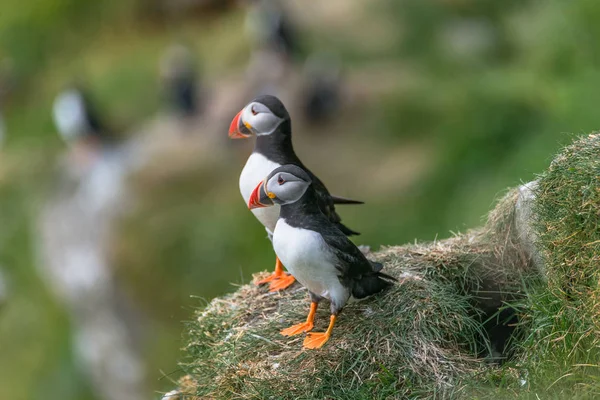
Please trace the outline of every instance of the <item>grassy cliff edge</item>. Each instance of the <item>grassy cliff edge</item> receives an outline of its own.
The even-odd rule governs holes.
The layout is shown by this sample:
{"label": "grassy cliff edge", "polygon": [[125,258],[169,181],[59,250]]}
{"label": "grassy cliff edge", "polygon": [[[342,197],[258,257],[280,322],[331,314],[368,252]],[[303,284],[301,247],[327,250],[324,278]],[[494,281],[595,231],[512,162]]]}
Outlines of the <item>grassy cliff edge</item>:
{"label": "grassy cliff edge", "polygon": [[[307,291],[297,284],[283,293],[270,293],[264,288],[246,284],[230,295],[215,299],[187,324],[184,369],[188,374],[169,398],[209,399],[216,398],[327,398],[346,399],[460,397],[485,397],[502,393],[529,397],[554,385],[558,397],[572,398],[575,392],[582,398],[599,391],[597,352],[600,332],[598,323],[600,244],[600,135],[590,135],[565,148],[536,182],[510,190],[490,213],[484,227],[442,241],[384,248],[368,256],[384,263],[386,272],[398,278],[400,283],[386,293],[346,307],[329,343],[320,350],[302,350],[303,337],[287,338],[279,335],[279,330],[304,319],[308,308]],[[498,317],[507,308],[520,323],[509,342],[498,345],[494,336],[498,327],[507,323]],[[316,329],[324,329],[327,323],[327,310],[324,306],[317,314]]]}

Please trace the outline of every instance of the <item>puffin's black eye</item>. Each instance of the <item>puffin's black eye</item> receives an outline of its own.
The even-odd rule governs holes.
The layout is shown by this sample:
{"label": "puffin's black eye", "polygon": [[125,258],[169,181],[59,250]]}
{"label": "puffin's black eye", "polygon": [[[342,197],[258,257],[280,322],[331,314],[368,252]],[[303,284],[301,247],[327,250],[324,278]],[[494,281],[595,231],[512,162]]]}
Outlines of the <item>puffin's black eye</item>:
{"label": "puffin's black eye", "polygon": [[278,179],[277,181],[279,185],[283,185],[281,184],[285,183],[285,179],[280,175],[279,177],[278,175]]}
{"label": "puffin's black eye", "polygon": [[251,108],[251,112],[253,115],[257,115],[258,113],[255,109],[253,105]]}

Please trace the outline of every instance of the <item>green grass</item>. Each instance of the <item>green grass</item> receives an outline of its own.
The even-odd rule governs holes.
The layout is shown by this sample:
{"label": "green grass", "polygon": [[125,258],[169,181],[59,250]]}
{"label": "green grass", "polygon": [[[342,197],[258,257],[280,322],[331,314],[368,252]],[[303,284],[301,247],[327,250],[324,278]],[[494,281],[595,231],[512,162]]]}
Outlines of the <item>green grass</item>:
{"label": "green grass", "polygon": [[599,318],[600,244],[600,135],[595,134],[584,138],[567,147],[552,163],[548,171],[540,176],[536,209],[539,243],[546,267],[547,284],[534,289],[526,304],[528,321],[532,331],[525,341],[523,359],[532,377],[543,377],[554,380],[558,386],[574,386],[595,395],[600,394],[600,322]]}

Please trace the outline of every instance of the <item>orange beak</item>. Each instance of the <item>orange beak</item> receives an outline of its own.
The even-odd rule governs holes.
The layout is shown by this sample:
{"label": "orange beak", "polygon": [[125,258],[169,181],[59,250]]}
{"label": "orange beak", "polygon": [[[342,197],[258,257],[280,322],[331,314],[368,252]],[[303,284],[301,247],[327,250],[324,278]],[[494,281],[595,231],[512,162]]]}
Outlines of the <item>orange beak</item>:
{"label": "orange beak", "polygon": [[262,208],[270,206],[274,204],[271,198],[269,198],[265,191],[264,181],[261,181],[256,187],[253,191],[248,202],[248,207],[250,210],[258,208]]}
{"label": "orange beak", "polygon": [[238,112],[232,121],[229,128],[229,137],[233,139],[241,139],[250,137],[250,132],[246,127],[241,120],[241,115],[243,111]]}

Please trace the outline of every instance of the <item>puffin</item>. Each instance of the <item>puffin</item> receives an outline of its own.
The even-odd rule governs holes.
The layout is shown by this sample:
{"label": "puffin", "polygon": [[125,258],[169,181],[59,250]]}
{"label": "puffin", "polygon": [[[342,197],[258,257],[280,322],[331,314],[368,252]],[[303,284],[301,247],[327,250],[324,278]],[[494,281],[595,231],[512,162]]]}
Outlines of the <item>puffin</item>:
{"label": "puffin", "polygon": [[[248,207],[252,209],[260,209],[280,205],[279,217],[273,235],[273,247],[278,257],[297,280],[309,291],[311,302],[310,310],[306,321],[292,326],[279,332],[285,336],[293,336],[305,332],[309,332],[303,343],[304,348],[315,349],[324,345],[330,337],[337,317],[349,299],[360,300],[380,292],[391,286],[396,279],[381,272],[383,265],[369,260],[336,224],[320,208],[317,189],[310,174],[298,166],[289,164],[277,168],[255,187],[249,200]],[[331,303],[331,313],[329,325],[325,332],[310,332],[314,325],[314,318],[319,302],[326,297]]]}
{"label": "puffin", "polygon": [[304,68],[304,88],[301,100],[305,120],[314,125],[328,122],[340,110],[342,102],[341,93],[342,86],[341,71],[337,57],[334,55],[326,53],[318,53],[311,56],[306,62]]}
{"label": "puffin", "polygon": [[169,46],[160,62],[160,74],[165,98],[172,109],[182,116],[187,117],[193,116],[201,113],[202,109],[201,98],[198,88],[198,76],[193,56],[188,48],[179,44]]}
{"label": "puffin", "polygon": [[53,105],[53,117],[55,125],[59,133],[64,140],[70,141],[79,137],[88,136],[100,138],[105,138],[109,136],[107,127],[104,124],[85,91],[78,84],[68,86],[56,96]]}
{"label": "puffin", "polygon": [[291,60],[300,56],[300,42],[293,22],[280,2],[276,0],[256,0],[252,2],[254,6],[250,9],[246,19],[246,29],[250,35],[257,43],[261,47],[282,55],[287,59]]}
{"label": "puffin", "polygon": [[[235,139],[250,138],[253,134],[257,137],[253,151],[240,174],[239,183],[240,192],[247,205],[255,186],[265,178],[271,171],[285,164],[295,165],[303,169],[310,177],[316,193],[318,207],[337,228],[347,236],[360,234],[341,224],[341,218],[334,209],[336,204],[363,204],[362,201],[353,200],[331,195],[324,184],[311,172],[303,164],[294,152],[291,135],[291,117],[283,104],[277,97],[270,95],[263,95],[256,98],[249,103],[233,118],[229,130],[229,137]],[[276,264],[274,273],[256,284],[270,283],[270,291],[277,291],[289,287],[295,280],[293,276],[285,273],[280,259],[276,257]],[[279,205],[268,208],[258,208],[252,209],[253,214],[264,226],[271,240],[279,215]]]}

